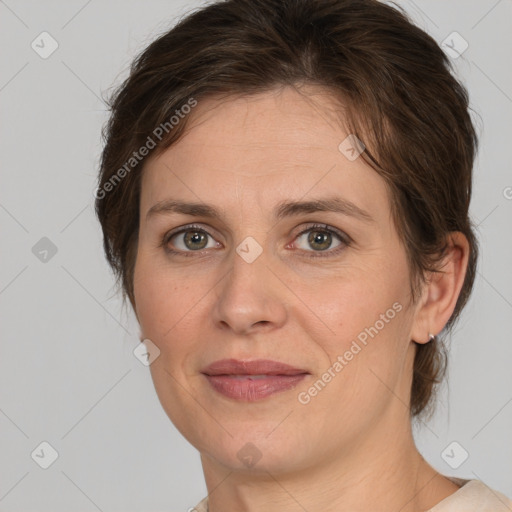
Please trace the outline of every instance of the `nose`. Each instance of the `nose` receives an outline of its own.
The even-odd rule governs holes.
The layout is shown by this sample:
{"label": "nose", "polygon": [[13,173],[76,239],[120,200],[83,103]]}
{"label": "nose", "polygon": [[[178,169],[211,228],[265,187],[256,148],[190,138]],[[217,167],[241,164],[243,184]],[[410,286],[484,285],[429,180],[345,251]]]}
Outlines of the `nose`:
{"label": "nose", "polygon": [[287,289],[276,276],[276,270],[271,268],[264,252],[254,261],[250,264],[234,251],[231,263],[231,269],[215,288],[217,296],[213,314],[215,324],[222,329],[229,330],[238,335],[256,332],[273,330],[282,327],[286,321],[287,313],[284,298]]}

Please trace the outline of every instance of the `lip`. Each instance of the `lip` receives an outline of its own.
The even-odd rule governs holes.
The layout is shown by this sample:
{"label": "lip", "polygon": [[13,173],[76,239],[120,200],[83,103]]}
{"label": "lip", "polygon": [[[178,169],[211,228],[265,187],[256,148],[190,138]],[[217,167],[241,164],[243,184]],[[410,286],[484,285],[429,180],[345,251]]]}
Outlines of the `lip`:
{"label": "lip", "polygon": [[211,364],[202,370],[202,373],[212,376],[219,375],[289,375],[287,376],[309,373],[307,370],[294,367],[290,365],[276,361],[263,359],[253,360],[222,359]]}
{"label": "lip", "polygon": [[310,373],[306,370],[297,368],[287,364],[270,360],[257,360],[245,361],[233,359],[225,359],[214,362],[202,371],[212,388],[226,397],[238,400],[252,402],[286,390],[292,389]]}

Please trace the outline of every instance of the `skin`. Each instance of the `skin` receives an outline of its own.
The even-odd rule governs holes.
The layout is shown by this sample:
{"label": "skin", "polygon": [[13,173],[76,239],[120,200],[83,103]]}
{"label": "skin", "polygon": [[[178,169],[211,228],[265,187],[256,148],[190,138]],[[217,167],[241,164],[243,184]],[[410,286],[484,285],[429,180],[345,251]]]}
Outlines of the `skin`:
{"label": "skin", "polygon": [[[337,147],[348,135],[339,122],[339,107],[325,89],[310,86],[300,91],[287,87],[249,97],[201,100],[190,116],[185,135],[174,145],[146,163],[141,186],[139,243],[134,278],[135,308],[143,339],[148,337],[161,351],[149,368],[162,407],[183,436],[199,450],[209,494],[209,510],[280,511],[425,511],[459,489],[422,459],[413,441],[408,404],[416,344],[429,342],[428,332],[439,333],[451,316],[464,279],[468,256],[468,242],[461,233],[451,233],[451,250],[444,261],[444,274],[431,275],[417,304],[411,304],[410,279],[405,250],[392,223],[388,193],[384,180],[360,158],[350,162]],[[311,372],[299,386],[255,402],[235,401],[215,392],[200,371],[207,365],[222,358],[273,359]],[[372,215],[373,223],[332,212],[314,212],[277,220],[272,217],[273,208],[281,201],[324,198],[335,195],[349,200]],[[298,402],[298,393],[308,390],[366,328],[372,326],[396,302],[403,307],[307,405]],[[152,206],[168,198],[210,204],[222,210],[219,220],[171,212],[145,217]],[[319,222],[347,234],[353,241],[347,246],[336,235],[320,249],[299,232]],[[168,254],[161,245],[167,232],[193,222],[209,233],[205,242],[186,241],[182,232],[166,244],[180,254]],[[250,235],[263,249],[259,257],[249,264],[235,250]],[[242,463],[236,454],[250,441],[262,457],[252,466]]]}

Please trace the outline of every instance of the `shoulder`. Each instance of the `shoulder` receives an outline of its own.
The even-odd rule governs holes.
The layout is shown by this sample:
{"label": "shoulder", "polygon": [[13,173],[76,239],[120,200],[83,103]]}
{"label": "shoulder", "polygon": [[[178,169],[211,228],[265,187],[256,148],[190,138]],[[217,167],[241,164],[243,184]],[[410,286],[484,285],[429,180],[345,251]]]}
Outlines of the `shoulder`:
{"label": "shoulder", "polygon": [[451,481],[460,486],[459,490],[454,493],[443,500],[427,512],[510,512],[512,509],[512,500],[500,492],[493,489],[480,480],[474,479],[463,479],[447,476]]}
{"label": "shoulder", "polygon": [[208,512],[208,498],[206,497],[200,501],[194,508],[190,509],[189,508],[189,512]]}
{"label": "shoulder", "polygon": [[[446,476],[461,488],[457,491],[426,512],[510,512],[512,509],[512,500],[500,492],[493,489],[480,480],[474,479],[463,479]],[[207,496],[189,512],[208,512]]]}

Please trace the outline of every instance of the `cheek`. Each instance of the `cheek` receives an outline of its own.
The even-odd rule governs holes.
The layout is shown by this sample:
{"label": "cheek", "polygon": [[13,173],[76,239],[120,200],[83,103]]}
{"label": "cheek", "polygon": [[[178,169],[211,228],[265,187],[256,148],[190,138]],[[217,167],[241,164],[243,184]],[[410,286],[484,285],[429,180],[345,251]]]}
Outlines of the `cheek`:
{"label": "cheek", "polygon": [[142,334],[158,343],[178,320],[181,312],[180,301],[176,298],[180,296],[182,305],[185,292],[187,291],[174,280],[152,259],[143,254],[139,254],[134,273],[134,293],[137,311]]}
{"label": "cheek", "polygon": [[407,305],[408,280],[403,268],[396,264],[371,268],[347,269],[343,277],[325,282],[321,292],[309,293],[304,301],[316,306],[315,312],[329,328],[327,336],[312,337],[320,350],[328,357],[322,357],[322,366],[318,368],[320,379],[329,380],[328,391],[317,402],[326,406],[333,400],[344,404],[363,418],[365,414],[372,416],[380,411],[393,395],[389,390],[395,389],[401,376],[408,345],[405,341],[407,325],[410,321]]}
{"label": "cheek", "polygon": [[[141,253],[137,261],[134,274],[134,292],[141,335],[149,339],[158,346],[165,359],[172,362],[174,367],[179,366],[177,362],[185,359],[187,354],[197,350],[196,344],[200,338],[198,335],[208,316],[211,296],[206,293],[213,288],[216,282],[211,275],[200,274],[190,269],[183,268],[178,271],[172,268],[165,262],[161,261],[153,255]],[[184,353],[178,358],[180,352]]]}
{"label": "cheek", "polygon": [[328,329],[331,349],[340,350],[350,341],[358,338],[362,341],[369,336],[368,330],[375,334],[374,326],[378,330],[378,338],[385,338],[387,334],[395,330],[403,315],[405,297],[401,273],[396,269],[392,272],[373,269],[350,268],[344,269],[339,277],[317,281],[315,286],[303,287],[298,294],[306,305]]}

